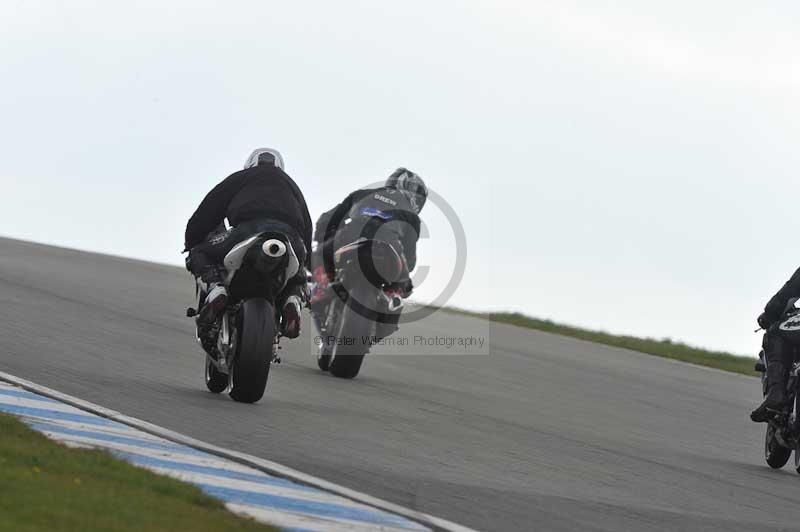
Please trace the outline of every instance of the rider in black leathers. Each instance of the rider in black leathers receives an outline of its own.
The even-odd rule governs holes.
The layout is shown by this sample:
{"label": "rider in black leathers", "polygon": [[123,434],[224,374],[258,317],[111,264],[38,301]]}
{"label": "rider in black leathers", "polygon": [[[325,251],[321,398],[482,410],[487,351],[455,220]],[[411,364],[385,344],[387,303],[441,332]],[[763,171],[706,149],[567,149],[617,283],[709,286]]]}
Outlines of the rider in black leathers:
{"label": "rider in black leathers", "polygon": [[767,367],[767,377],[768,389],[767,394],[762,404],[751,413],[751,420],[758,422],[765,422],[769,420],[774,412],[783,410],[787,405],[786,387],[788,380],[788,372],[793,361],[792,356],[793,342],[779,328],[781,317],[785,311],[790,299],[800,297],[800,269],[798,269],[777,293],[768,302],[763,313],[758,318],[758,324],[766,330],[763,343]]}
{"label": "rider in black leathers", "polygon": [[[322,299],[327,283],[334,275],[334,248],[354,241],[361,237],[372,237],[379,231],[381,239],[392,243],[404,258],[408,273],[416,267],[416,247],[420,232],[420,221],[419,214],[427,199],[428,191],[422,177],[404,168],[399,168],[389,176],[384,186],[357,190],[348,195],[340,204],[320,216],[315,229],[316,252],[312,260],[316,288],[312,297],[312,311],[316,302]],[[414,288],[408,276],[393,287],[404,297],[408,297]],[[397,329],[396,320],[390,324],[386,322],[382,336],[387,335]],[[385,220],[370,214],[377,211],[387,214],[391,219]],[[323,313],[317,309],[316,315]]]}
{"label": "rider in black leathers", "polygon": [[[227,253],[238,243],[255,234],[267,231],[274,231],[287,235],[301,267],[296,275],[289,280],[276,302],[282,310],[281,333],[290,338],[296,338],[300,331],[300,310],[305,299],[306,273],[310,251],[312,224],[303,194],[295,183],[283,170],[282,156],[275,150],[264,148],[253,151],[245,165],[245,169],[232,174],[213,188],[203,200],[188,222],[185,235],[185,250],[190,250],[186,263],[187,269],[205,282],[207,296],[199,317],[200,323],[213,323],[217,315],[227,304],[227,292],[221,278],[221,264]],[[227,219],[232,227],[226,231],[222,221]]]}

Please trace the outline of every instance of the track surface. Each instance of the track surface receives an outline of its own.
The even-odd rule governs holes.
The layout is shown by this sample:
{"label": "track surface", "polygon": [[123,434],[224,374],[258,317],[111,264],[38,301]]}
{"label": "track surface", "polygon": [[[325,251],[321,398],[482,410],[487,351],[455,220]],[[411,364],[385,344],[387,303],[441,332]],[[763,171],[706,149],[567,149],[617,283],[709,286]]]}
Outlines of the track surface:
{"label": "track surface", "polygon": [[[403,505],[484,530],[625,531],[730,530],[755,531],[800,530],[800,477],[789,466],[775,473],[762,460],[762,428],[748,421],[748,412],[760,397],[757,380],[566,338],[495,324],[491,326],[491,356],[377,356],[367,360],[361,378],[346,382],[318,372],[308,341],[285,342],[283,365],[273,368],[266,398],[257,405],[242,405],[204,391],[201,354],[188,319],[181,317],[191,300],[190,274],[178,268],[0,239],[0,369],[209,442],[260,456]],[[486,329],[485,322],[439,313],[403,331],[460,336]]]}

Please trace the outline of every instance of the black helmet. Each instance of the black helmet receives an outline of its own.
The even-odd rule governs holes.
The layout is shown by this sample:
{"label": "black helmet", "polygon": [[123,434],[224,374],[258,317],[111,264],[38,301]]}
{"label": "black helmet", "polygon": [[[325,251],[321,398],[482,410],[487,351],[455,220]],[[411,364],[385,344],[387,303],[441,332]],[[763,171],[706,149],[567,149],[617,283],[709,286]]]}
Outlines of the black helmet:
{"label": "black helmet", "polygon": [[387,180],[385,186],[388,188],[392,188],[396,189],[408,199],[417,215],[421,211],[426,201],[428,194],[428,189],[421,177],[415,173],[401,167],[394,171]]}

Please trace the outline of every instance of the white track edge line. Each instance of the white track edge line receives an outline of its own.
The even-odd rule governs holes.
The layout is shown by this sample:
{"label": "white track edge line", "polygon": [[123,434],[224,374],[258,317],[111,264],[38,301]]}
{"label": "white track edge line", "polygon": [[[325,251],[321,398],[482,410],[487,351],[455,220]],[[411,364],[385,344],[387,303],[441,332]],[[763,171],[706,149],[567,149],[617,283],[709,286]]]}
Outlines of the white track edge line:
{"label": "white track edge line", "polygon": [[75,407],[138,429],[150,434],[212,454],[256,469],[269,474],[278,476],[336,494],[348,499],[368,505],[433,527],[438,530],[449,532],[477,532],[476,530],[427,514],[398,505],[304,473],[275,462],[213,445],[176,432],[69,395],[4,372],[0,371],[0,381],[4,381],[44,396],[62,401]]}

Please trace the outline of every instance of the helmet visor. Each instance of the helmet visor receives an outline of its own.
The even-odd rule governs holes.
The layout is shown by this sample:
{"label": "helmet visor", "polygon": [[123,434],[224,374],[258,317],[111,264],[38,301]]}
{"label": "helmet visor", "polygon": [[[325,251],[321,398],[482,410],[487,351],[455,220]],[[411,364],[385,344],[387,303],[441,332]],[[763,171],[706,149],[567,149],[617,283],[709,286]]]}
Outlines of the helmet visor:
{"label": "helmet visor", "polygon": [[272,153],[268,152],[263,152],[258,155],[257,161],[257,165],[269,165],[276,166],[276,158]]}

